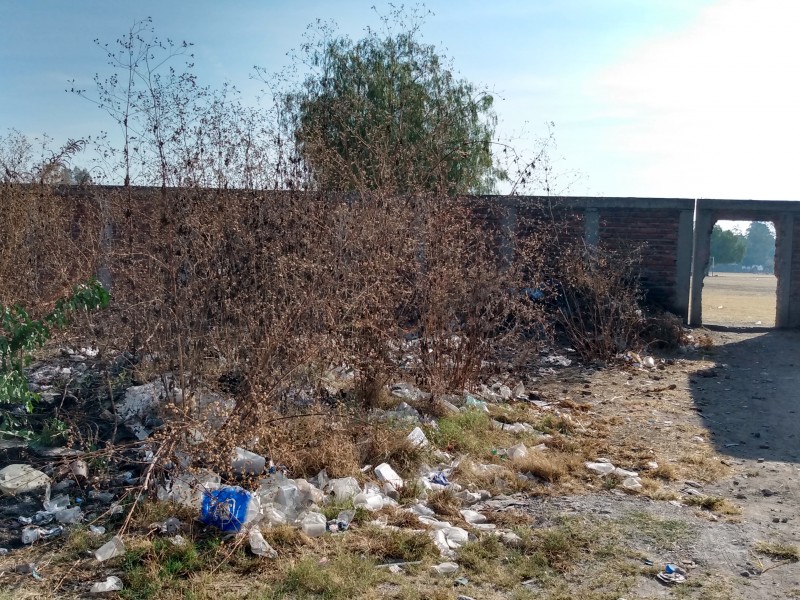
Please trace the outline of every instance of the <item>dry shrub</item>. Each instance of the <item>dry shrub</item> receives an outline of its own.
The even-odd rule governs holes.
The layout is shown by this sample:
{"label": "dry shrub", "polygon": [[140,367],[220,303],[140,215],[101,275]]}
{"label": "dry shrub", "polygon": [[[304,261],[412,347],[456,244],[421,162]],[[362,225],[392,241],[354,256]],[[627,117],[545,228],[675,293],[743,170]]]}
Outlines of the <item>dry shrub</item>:
{"label": "dry shrub", "polygon": [[558,322],[570,345],[586,360],[607,360],[613,358],[619,353],[639,345],[639,338],[645,323],[640,305],[643,299],[643,294],[638,277],[640,256],[638,250],[615,250],[604,247],[587,247],[580,243],[574,243],[564,247],[558,266],[560,300],[556,314]]}
{"label": "dry shrub", "polygon": [[99,265],[99,250],[101,226],[95,201],[91,196],[63,196],[52,186],[1,183],[0,188],[0,288],[0,306],[20,304],[33,314],[40,312],[57,298],[65,295],[75,285],[96,276]]}
{"label": "dry shrub", "polygon": [[[324,468],[332,478],[359,474],[360,454],[357,442],[359,432],[354,429],[352,420],[344,415],[337,415],[323,409],[317,412],[309,411],[313,416],[298,416],[294,418],[275,417],[282,419],[266,426],[263,430],[262,444],[266,454],[277,463],[284,464],[295,477],[312,477]],[[238,432],[233,432],[233,438],[238,440]]]}

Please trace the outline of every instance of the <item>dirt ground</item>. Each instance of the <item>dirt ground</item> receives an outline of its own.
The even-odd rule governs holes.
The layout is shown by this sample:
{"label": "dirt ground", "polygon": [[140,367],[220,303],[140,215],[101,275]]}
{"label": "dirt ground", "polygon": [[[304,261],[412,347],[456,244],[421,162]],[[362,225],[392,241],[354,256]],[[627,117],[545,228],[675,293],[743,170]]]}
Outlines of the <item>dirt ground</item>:
{"label": "dirt ground", "polygon": [[775,323],[777,278],[773,275],[767,274],[733,273],[718,273],[704,278],[702,304],[704,324],[742,327],[755,326],[772,327]]}
{"label": "dirt ground", "polygon": [[[614,464],[634,470],[646,459],[668,466],[678,475],[659,492],[664,500],[649,499],[612,490],[584,496],[563,497],[529,505],[531,511],[600,515],[617,522],[646,513],[657,519],[681,521],[694,531],[690,539],[660,546],[644,540],[641,549],[656,565],[671,562],[688,567],[687,583],[667,589],[652,577],[642,576],[627,598],[726,598],[759,599],[800,597],[800,562],[770,560],[754,550],[763,542],[797,548],[800,543],[800,424],[796,415],[800,407],[800,331],[734,331],[694,330],[714,344],[673,360],[654,372],[632,370],[626,377],[616,370],[601,370],[581,375],[589,384],[591,409],[586,416],[614,421],[612,456]],[[734,509],[727,515],[684,505],[688,494],[699,493],[729,502]],[[576,386],[562,385],[556,393],[575,394]],[[667,500],[672,491],[682,502]]]}

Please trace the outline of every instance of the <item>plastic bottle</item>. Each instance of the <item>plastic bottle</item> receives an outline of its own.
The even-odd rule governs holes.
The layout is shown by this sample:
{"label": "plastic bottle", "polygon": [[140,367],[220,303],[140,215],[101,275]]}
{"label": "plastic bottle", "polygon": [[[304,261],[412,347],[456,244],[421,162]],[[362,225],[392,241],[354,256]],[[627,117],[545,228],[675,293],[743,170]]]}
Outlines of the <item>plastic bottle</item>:
{"label": "plastic bottle", "polygon": [[95,551],[95,557],[100,562],[125,554],[125,547],[122,539],[117,536],[114,536],[105,544]]}

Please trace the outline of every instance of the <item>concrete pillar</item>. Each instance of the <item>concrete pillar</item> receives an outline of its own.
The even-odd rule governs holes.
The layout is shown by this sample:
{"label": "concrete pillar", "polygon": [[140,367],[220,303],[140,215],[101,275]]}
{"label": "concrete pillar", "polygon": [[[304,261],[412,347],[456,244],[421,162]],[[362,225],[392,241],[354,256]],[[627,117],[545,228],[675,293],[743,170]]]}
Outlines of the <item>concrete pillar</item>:
{"label": "concrete pillar", "polygon": [[694,210],[684,210],[680,212],[678,231],[676,266],[674,298],[672,302],[674,312],[682,317],[688,324],[689,314],[691,281],[693,238],[693,224]]}
{"label": "concrete pillar", "polygon": [[710,237],[714,222],[711,211],[701,209],[703,201],[698,201],[695,213],[692,270],[691,275],[691,292],[689,326],[702,326],[702,293],[703,281],[710,257]]}
{"label": "concrete pillar", "polygon": [[775,223],[777,236],[776,247],[775,275],[777,276],[776,309],[775,328],[787,328],[800,326],[800,306],[792,306],[790,301],[792,288],[800,282],[792,282],[792,264],[794,252],[793,241],[794,218],[791,213],[783,213]]}
{"label": "concrete pillar", "polygon": [[584,241],[588,247],[596,247],[599,240],[599,211],[594,208],[587,208],[584,214]]}

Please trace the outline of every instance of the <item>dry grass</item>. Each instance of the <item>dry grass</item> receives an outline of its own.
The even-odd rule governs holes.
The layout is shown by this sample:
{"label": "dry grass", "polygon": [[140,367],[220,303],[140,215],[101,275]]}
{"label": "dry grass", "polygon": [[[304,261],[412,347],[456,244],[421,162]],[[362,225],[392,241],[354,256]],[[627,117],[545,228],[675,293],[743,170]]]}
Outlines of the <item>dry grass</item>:
{"label": "dry grass", "polygon": [[517,471],[525,474],[529,473],[538,478],[550,483],[556,483],[565,479],[569,476],[584,472],[583,457],[575,454],[553,451],[542,452],[530,451],[526,457],[513,460],[513,468]]}
{"label": "dry grass", "polygon": [[683,499],[684,503],[690,506],[695,506],[705,510],[728,515],[736,515],[741,514],[741,509],[728,499],[714,496],[703,496],[690,495]]}
{"label": "dry grass", "polygon": [[461,507],[461,502],[451,490],[444,489],[435,491],[428,495],[427,504],[431,509],[435,511],[437,515],[451,519],[461,520],[461,515],[459,511]]}
{"label": "dry grass", "polygon": [[768,542],[760,541],[754,547],[755,551],[761,554],[769,556],[774,559],[795,562],[800,561],[800,547],[792,544],[784,544],[773,542]]}

